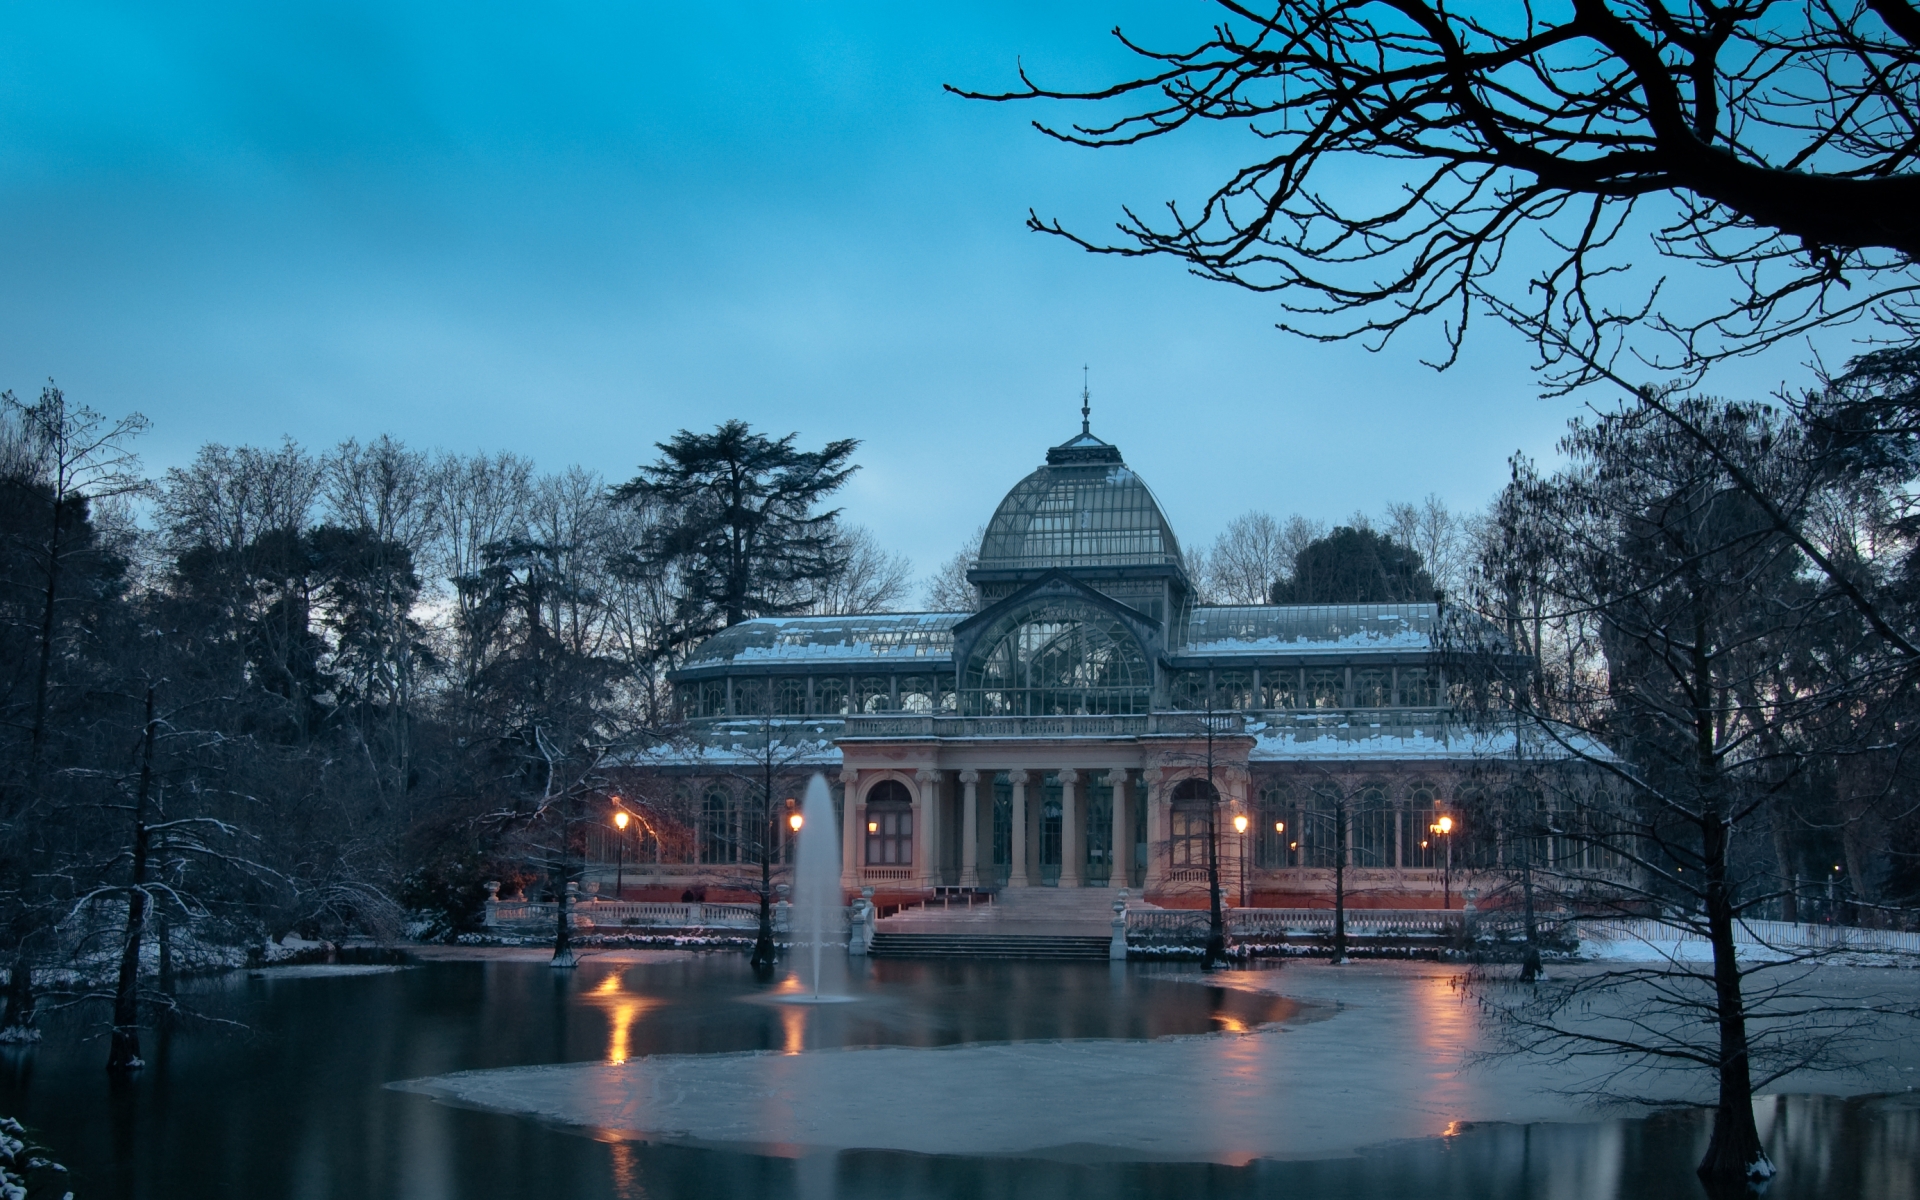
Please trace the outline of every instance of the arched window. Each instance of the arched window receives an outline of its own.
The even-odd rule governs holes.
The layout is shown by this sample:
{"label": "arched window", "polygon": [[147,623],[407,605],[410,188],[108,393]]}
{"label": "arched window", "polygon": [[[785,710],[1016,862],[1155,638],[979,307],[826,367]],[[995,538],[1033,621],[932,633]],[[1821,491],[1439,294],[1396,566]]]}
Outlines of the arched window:
{"label": "arched window", "polygon": [[1406,805],[1401,812],[1401,866],[1417,869],[1430,869],[1437,865],[1435,835],[1432,828],[1439,815],[1436,787],[1427,781],[1417,781],[1408,788]]}
{"label": "arched window", "polygon": [[1295,812],[1295,802],[1292,788],[1284,784],[1275,784],[1260,790],[1254,846],[1255,867],[1271,869],[1295,865],[1291,847],[1297,842],[1299,821]]}
{"label": "arched window", "polygon": [[1339,669],[1319,669],[1306,672],[1307,692],[1307,702],[1304,706],[1319,709],[1343,708],[1344,671]]}
{"label": "arched window", "polygon": [[1372,669],[1356,671],[1354,675],[1354,707],[1376,708],[1389,706],[1391,699],[1391,673],[1385,670]]}
{"label": "arched window", "polygon": [[1172,866],[1205,868],[1208,864],[1208,846],[1216,815],[1218,792],[1206,779],[1191,778],[1182,781],[1175,787],[1171,800],[1170,861]]}
{"label": "arched window", "polygon": [[768,695],[768,680],[757,677],[748,677],[734,679],[734,713],[740,715],[758,716],[767,713]]}
{"label": "arched window", "polygon": [[906,676],[901,679],[899,687],[901,710],[912,713],[929,714],[934,711],[934,683],[932,678],[923,676]]}
{"label": "arched window", "polygon": [[1049,715],[1139,713],[1147,711],[1152,678],[1150,667],[1137,641],[1120,621],[1092,605],[1068,601],[1052,601],[1003,617],[985,636],[963,672],[961,710],[971,715]]}
{"label": "arched window", "polygon": [[787,677],[777,680],[776,705],[775,711],[778,715],[791,716],[802,716],[806,714],[807,698],[807,682],[805,678]]}
{"label": "arched window", "polygon": [[911,793],[899,780],[882,780],[866,796],[866,863],[870,865],[908,865],[912,864],[913,818]]}
{"label": "arched window", "polygon": [[853,712],[884,712],[892,708],[890,679],[883,676],[858,677],[855,686]]}
{"label": "arched window", "polygon": [[1299,692],[1300,672],[1294,668],[1273,668],[1261,670],[1262,706],[1269,709],[1293,709],[1301,707]]}
{"label": "arched window", "polygon": [[1438,673],[1424,668],[1401,668],[1398,672],[1399,705],[1413,707],[1436,707],[1439,703]]}
{"label": "arched window", "polygon": [[842,676],[821,676],[814,679],[814,692],[813,711],[818,714],[829,715],[846,714],[847,710],[847,680]]}
{"label": "arched window", "polygon": [[1352,811],[1352,865],[1364,867],[1392,867],[1395,863],[1395,847],[1394,812],[1385,787],[1377,783],[1370,783],[1360,788],[1353,798]]}
{"label": "arched window", "polygon": [[714,784],[703,795],[700,846],[700,862],[708,864],[726,864],[740,861],[740,849],[738,825],[738,812],[732,797],[724,787]]}
{"label": "arched window", "polygon": [[1252,682],[1251,672],[1246,671],[1216,671],[1214,681],[1214,708],[1224,710],[1245,710],[1253,707]]}

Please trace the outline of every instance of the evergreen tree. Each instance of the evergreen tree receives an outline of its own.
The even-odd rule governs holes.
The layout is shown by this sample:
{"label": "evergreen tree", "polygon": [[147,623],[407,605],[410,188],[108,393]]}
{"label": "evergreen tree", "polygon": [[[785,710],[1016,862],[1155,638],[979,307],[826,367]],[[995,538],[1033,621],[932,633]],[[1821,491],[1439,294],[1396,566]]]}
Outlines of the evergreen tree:
{"label": "evergreen tree", "polygon": [[1434,583],[1418,552],[1370,529],[1340,526],[1324,537],[1313,540],[1297,553],[1291,578],[1277,582],[1273,588],[1273,603],[1309,604],[1425,602],[1434,598]]}
{"label": "evergreen tree", "polygon": [[846,568],[846,555],[836,535],[838,510],[816,511],[817,504],[843,486],[856,468],[848,463],[858,441],[837,439],[816,452],[796,449],[797,433],[776,440],[755,432],[743,421],[729,420],[708,435],[682,430],[670,441],[656,445],[663,457],[615,492],[617,501],[655,501],[662,517],[627,560],[628,569],[644,573],[678,567],[684,586],[675,621],[674,640],[686,643],[753,617],[787,615],[806,610],[818,585],[836,577]]}

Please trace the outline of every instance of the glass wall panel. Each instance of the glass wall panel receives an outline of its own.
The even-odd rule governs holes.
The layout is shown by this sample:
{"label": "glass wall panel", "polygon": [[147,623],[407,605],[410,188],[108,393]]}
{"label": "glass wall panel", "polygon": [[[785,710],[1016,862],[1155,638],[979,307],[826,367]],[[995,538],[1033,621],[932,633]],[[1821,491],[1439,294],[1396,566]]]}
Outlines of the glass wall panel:
{"label": "glass wall panel", "polygon": [[1208,709],[1208,677],[1206,671],[1181,671],[1173,674],[1170,692],[1171,707],[1177,710],[1200,711]]}
{"label": "glass wall panel", "polygon": [[1088,884],[1110,883],[1113,877],[1112,851],[1113,787],[1105,783],[1094,783],[1086,788],[1086,814],[1083,856],[1083,877]]}
{"label": "glass wall panel", "polygon": [[901,679],[899,685],[899,706],[901,710],[912,713],[929,714],[934,711],[934,680],[927,676],[906,676]]}
{"label": "glass wall panel", "polygon": [[867,676],[856,679],[853,709],[857,712],[871,713],[889,711],[892,706],[890,679],[884,676]]}
{"label": "glass wall panel", "polygon": [[1343,668],[1308,670],[1306,676],[1308,697],[1306,706],[1316,709],[1334,709],[1344,707],[1343,698],[1345,681]]}
{"label": "glass wall panel", "polygon": [[761,677],[744,677],[733,680],[733,712],[738,715],[762,715],[768,711],[768,681]]}
{"label": "glass wall panel", "polygon": [[1437,672],[1424,668],[1400,668],[1398,672],[1399,702],[1402,706],[1421,707],[1437,707],[1440,700]]}
{"label": "glass wall panel", "polygon": [[705,717],[726,716],[726,683],[724,679],[710,679],[700,682],[700,700],[699,715]]}
{"label": "glass wall panel", "polygon": [[1007,774],[1003,772],[994,774],[992,787],[993,805],[992,860],[993,879],[996,886],[1005,886],[1010,878],[1011,866],[1012,799],[1012,785]]}
{"label": "glass wall panel", "polygon": [[866,808],[866,863],[870,865],[899,866],[912,864],[913,818],[910,793],[907,788],[896,780],[884,780],[868,793]]}
{"label": "glass wall panel", "polygon": [[1214,674],[1214,703],[1216,708],[1224,710],[1245,710],[1253,707],[1252,678],[1250,671],[1236,670],[1217,670]]}
{"label": "glass wall panel", "polygon": [[724,787],[716,785],[707,790],[703,798],[700,849],[700,862],[710,864],[727,864],[741,861],[738,828],[738,813],[732,797]]}
{"label": "glass wall panel", "polygon": [[1354,672],[1354,693],[1353,706],[1363,708],[1375,708],[1388,706],[1391,701],[1391,672],[1386,670],[1371,669]]}
{"label": "glass wall panel", "polygon": [[807,710],[807,680],[803,677],[783,677],[776,682],[776,700],[775,711],[777,715],[790,716],[804,716]]}
{"label": "glass wall panel", "polygon": [[1262,706],[1271,709],[1292,709],[1302,707],[1299,694],[1300,672],[1295,668],[1266,668],[1261,671]]}
{"label": "glass wall panel", "polygon": [[816,676],[814,680],[814,713],[824,715],[846,714],[847,710],[847,679],[841,676]]}

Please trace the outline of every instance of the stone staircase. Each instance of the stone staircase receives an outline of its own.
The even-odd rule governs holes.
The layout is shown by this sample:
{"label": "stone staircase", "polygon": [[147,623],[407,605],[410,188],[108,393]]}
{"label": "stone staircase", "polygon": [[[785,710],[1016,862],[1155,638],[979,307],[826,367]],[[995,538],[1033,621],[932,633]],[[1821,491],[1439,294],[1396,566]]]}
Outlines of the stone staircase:
{"label": "stone staircase", "polygon": [[[872,952],[876,957],[1011,958],[1062,960],[1106,960],[1110,941],[1114,889],[1003,888],[990,904],[944,906],[938,901],[906,910],[876,922]],[[1130,895],[1128,907],[1143,907]]]}

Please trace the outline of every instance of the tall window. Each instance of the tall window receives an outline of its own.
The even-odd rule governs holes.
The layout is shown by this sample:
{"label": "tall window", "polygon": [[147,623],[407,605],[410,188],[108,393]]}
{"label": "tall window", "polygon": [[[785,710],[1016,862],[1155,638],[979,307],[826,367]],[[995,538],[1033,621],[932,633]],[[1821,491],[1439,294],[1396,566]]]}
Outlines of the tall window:
{"label": "tall window", "polygon": [[1255,866],[1261,868],[1280,868],[1294,865],[1290,848],[1298,836],[1298,818],[1294,811],[1295,803],[1292,789],[1284,784],[1276,784],[1260,791],[1254,843]]}
{"label": "tall window", "polygon": [[791,716],[805,716],[807,703],[807,680],[803,677],[785,677],[777,681],[777,695],[775,711],[778,715]]}
{"label": "tall window", "polygon": [[930,713],[934,711],[934,682],[931,677],[919,676],[905,676],[900,681],[900,708],[904,711],[915,713]]}
{"label": "tall window", "polygon": [[853,711],[870,713],[888,711],[892,706],[890,680],[883,676],[858,677],[855,686]]}
{"label": "tall window", "polygon": [[1394,813],[1386,788],[1378,784],[1368,784],[1359,789],[1352,800],[1352,865],[1366,867],[1391,867],[1395,862]]}
{"label": "tall window", "polygon": [[1414,707],[1437,707],[1440,701],[1437,672],[1424,668],[1401,668],[1398,672],[1399,705]]}
{"label": "tall window", "polygon": [[866,862],[870,865],[910,865],[912,861],[913,819],[911,795],[906,787],[896,780],[883,780],[868,793],[866,809]]}
{"label": "tall window", "polygon": [[1186,779],[1176,785],[1171,802],[1171,865],[1177,867],[1206,867],[1208,863],[1209,836],[1212,829],[1218,797],[1218,791],[1204,779]]}
{"label": "tall window", "polygon": [[768,680],[757,677],[742,677],[734,680],[734,712],[741,715],[762,715],[768,711]]}
{"label": "tall window", "polygon": [[735,863],[741,861],[738,825],[738,812],[732,797],[725,788],[717,785],[708,789],[703,798],[700,849],[700,862],[711,864]]}
{"label": "tall window", "polygon": [[1420,781],[1410,786],[1407,795],[1407,804],[1401,812],[1401,829],[1402,865],[1408,868],[1430,869],[1438,863],[1432,828],[1438,817],[1437,791],[1431,783]]}
{"label": "tall window", "polygon": [[1203,711],[1209,708],[1208,673],[1203,671],[1179,671],[1173,675],[1170,687],[1171,705],[1176,710]]}

